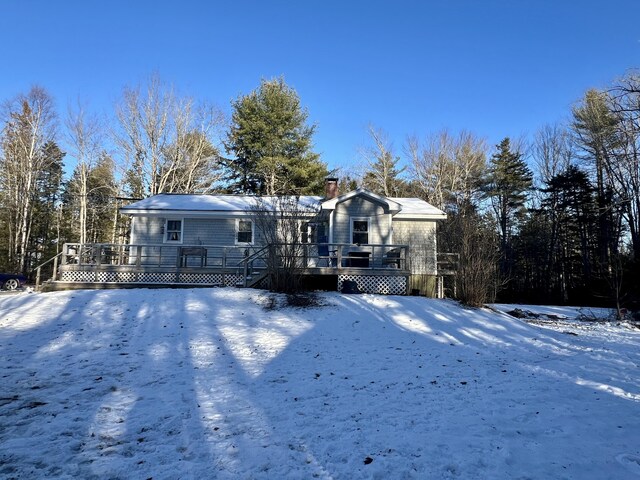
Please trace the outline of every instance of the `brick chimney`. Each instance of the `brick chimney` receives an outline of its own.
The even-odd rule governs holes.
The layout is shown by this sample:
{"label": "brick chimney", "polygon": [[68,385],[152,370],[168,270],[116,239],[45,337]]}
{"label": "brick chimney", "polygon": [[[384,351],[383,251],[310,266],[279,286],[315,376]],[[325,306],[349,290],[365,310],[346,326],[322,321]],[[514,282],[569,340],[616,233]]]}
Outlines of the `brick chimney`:
{"label": "brick chimney", "polygon": [[338,196],[338,178],[334,177],[329,177],[325,179],[325,200],[329,200],[334,198]]}

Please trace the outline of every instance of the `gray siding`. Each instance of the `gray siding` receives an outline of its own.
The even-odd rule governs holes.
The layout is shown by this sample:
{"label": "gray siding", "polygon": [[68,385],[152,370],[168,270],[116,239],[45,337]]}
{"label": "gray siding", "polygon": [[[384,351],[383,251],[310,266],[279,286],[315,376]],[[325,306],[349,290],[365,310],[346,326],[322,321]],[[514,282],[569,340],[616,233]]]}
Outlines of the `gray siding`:
{"label": "gray siding", "polygon": [[235,219],[231,218],[210,219],[202,218],[185,218],[183,230],[184,236],[183,243],[191,245],[235,245]]}
{"label": "gray siding", "polygon": [[410,245],[408,259],[409,268],[412,273],[417,274],[437,275],[436,232],[436,222],[431,220],[409,220],[393,219],[393,227],[394,243],[399,244],[406,244]]}
{"label": "gray siding", "polygon": [[[210,245],[231,246],[235,245],[236,235],[236,218],[183,218],[183,240],[180,244],[189,245]],[[164,244],[163,232],[164,218],[156,217],[134,217],[131,234],[131,244]],[[260,233],[257,226],[254,231],[255,235],[254,244],[259,244],[261,239]],[[167,217],[169,218],[180,219],[180,217]]]}
{"label": "gray siding", "polygon": [[370,217],[369,244],[391,244],[390,215],[383,205],[368,198],[364,197],[355,197],[337,205],[334,213],[333,234],[333,239],[334,243],[353,243],[350,234],[350,221],[352,217]]}
{"label": "gray siding", "polygon": [[132,244],[159,244],[163,243],[163,236],[162,231],[164,224],[164,219],[153,217],[141,217],[135,216],[132,220],[130,242]]}

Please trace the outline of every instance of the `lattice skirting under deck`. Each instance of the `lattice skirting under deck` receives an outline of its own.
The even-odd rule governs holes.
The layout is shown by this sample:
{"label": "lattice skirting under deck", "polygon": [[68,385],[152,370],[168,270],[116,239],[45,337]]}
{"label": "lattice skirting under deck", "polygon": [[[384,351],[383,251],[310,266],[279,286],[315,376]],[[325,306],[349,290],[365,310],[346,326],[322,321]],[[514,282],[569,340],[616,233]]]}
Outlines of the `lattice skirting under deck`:
{"label": "lattice skirting under deck", "polygon": [[61,271],[60,281],[65,282],[92,283],[165,284],[194,284],[234,286],[243,279],[242,274],[200,273],[185,273],[157,272],[142,272],[138,273],[132,272],[104,271]]}
{"label": "lattice skirting under deck", "polygon": [[348,280],[355,281],[360,291],[367,293],[391,295],[405,295],[407,290],[407,278],[403,276],[385,276],[344,274],[338,276],[338,291],[342,291],[343,281]]}

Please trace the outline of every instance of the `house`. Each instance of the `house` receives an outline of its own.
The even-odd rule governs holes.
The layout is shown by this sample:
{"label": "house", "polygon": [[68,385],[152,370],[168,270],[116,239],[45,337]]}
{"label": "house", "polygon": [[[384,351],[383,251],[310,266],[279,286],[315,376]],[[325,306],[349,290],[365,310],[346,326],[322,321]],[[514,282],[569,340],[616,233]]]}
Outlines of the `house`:
{"label": "house", "polygon": [[386,198],[362,188],[343,194],[337,193],[337,179],[329,178],[326,182],[325,196],[277,197],[263,197],[232,195],[159,194],[121,208],[121,213],[131,216],[130,242],[126,245],[89,245],[67,244],[60,268],[59,282],[119,284],[138,284],[233,285],[256,286],[265,281],[264,258],[269,236],[264,226],[264,218],[287,217],[294,220],[299,231],[298,265],[303,273],[311,278],[321,278],[339,290],[346,280],[354,281],[363,292],[405,294],[413,290],[433,295],[438,273],[437,263],[436,224],[447,217],[445,213],[422,200],[415,198]]}

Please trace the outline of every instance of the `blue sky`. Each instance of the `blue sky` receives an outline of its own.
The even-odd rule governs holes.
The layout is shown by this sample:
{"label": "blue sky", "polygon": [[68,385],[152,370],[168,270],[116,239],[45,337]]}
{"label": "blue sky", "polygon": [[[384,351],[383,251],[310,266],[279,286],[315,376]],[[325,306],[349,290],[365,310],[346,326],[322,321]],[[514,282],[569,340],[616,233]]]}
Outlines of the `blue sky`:
{"label": "blue sky", "polygon": [[262,78],[284,75],[286,82],[297,90],[313,121],[317,123],[316,148],[330,167],[357,165],[359,148],[367,142],[366,128],[370,123],[385,130],[399,153],[408,134],[424,137],[445,127],[454,132],[465,129],[486,138],[492,146],[505,136],[532,135],[541,125],[566,119],[574,102],[590,87],[604,87],[631,68],[640,68],[640,1],[636,0],[408,1],[189,1],[20,1],[0,0],[0,102],[36,84],[42,85],[55,97],[60,114],[80,95],[94,110],[109,113],[125,85],[134,85],[156,72],[183,93],[214,101],[230,113],[230,100],[255,88]]}

